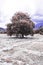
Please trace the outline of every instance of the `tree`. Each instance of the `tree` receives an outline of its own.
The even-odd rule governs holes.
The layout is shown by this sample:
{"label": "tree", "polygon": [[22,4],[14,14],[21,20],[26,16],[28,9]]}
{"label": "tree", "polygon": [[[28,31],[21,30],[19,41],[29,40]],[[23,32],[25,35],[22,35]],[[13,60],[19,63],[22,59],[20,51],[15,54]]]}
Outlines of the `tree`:
{"label": "tree", "polygon": [[43,26],[41,26],[37,29],[33,29],[34,34],[39,34],[43,35]]}
{"label": "tree", "polygon": [[42,36],[43,34],[43,26],[42,26],[39,28],[40,32],[39,32]]}
{"label": "tree", "polygon": [[23,12],[19,12],[15,13],[11,20],[11,23],[7,24],[7,34],[11,36],[11,35],[16,34],[16,36],[19,36],[20,33],[23,38],[25,34],[25,36],[30,34],[31,35],[33,36],[34,32],[33,31],[33,27],[34,29],[35,25],[31,20],[28,14],[22,13]]}

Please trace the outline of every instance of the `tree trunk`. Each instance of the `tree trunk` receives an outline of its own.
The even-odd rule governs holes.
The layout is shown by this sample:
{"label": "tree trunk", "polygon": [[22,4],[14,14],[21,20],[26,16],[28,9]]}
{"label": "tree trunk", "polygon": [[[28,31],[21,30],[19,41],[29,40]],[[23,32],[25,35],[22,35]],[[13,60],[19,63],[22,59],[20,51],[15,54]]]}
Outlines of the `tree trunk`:
{"label": "tree trunk", "polygon": [[22,33],[22,38],[24,38],[24,35]]}

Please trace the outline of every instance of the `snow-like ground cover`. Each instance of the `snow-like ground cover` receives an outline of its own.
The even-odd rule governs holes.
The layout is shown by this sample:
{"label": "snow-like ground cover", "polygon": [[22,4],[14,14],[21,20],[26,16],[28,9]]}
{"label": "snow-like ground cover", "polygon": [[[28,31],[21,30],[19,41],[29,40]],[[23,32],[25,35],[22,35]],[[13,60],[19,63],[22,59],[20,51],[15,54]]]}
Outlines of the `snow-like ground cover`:
{"label": "snow-like ground cover", "polygon": [[32,38],[30,35],[26,37],[23,39],[18,38],[14,37],[15,36],[10,37],[5,34],[0,34],[0,65],[43,65],[43,35],[35,34]]}

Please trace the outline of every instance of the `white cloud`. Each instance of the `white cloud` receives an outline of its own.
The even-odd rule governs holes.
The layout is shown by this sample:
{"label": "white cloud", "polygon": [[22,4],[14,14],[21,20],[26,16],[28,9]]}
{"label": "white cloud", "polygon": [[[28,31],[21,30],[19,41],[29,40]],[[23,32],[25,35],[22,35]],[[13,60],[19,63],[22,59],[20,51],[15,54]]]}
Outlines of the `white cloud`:
{"label": "white cloud", "polygon": [[[0,9],[1,13],[0,20],[4,21],[3,22],[3,25],[1,23],[0,24],[1,25],[2,25],[2,26],[6,24],[6,23],[10,22],[10,19],[15,12],[19,11],[26,12],[30,14],[32,16],[36,13],[43,14],[43,0],[0,0]],[[34,18],[38,18],[42,19],[43,17],[35,16],[34,17]]]}
{"label": "white cloud", "polygon": [[43,14],[43,0],[35,0],[36,8],[36,13]]}
{"label": "white cloud", "polygon": [[[1,23],[2,27],[5,23],[6,22],[7,24],[14,13],[20,11],[25,12],[29,12],[30,15],[31,13],[31,15],[35,13],[35,5],[34,7],[35,3],[34,5],[34,0],[0,0],[1,4],[0,7],[0,11],[3,13],[1,17],[0,16],[1,21],[2,19],[4,24],[2,25]],[[4,16],[4,17],[3,18],[3,16]]]}
{"label": "white cloud", "polygon": [[17,11],[21,11],[28,12],[32,14],[34,14],[35,10],[35,7],[34,0],[3,0],[5,1],[1,9],[4,14],[8,15],[12,15],[12,13],[15,13]]}
{"label": "white cloud", "polygon": [[33,19],[42,20],[43,20],[43,16],[33,16]]}

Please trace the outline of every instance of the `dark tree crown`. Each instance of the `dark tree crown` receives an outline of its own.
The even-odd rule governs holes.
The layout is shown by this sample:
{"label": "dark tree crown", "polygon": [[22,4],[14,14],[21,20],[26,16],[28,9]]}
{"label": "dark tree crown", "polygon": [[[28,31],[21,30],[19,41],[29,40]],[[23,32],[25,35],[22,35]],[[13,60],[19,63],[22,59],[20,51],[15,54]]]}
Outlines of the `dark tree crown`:
{"label": "dark tree crown", "polygon": [[33,35],[34,33],[33,34],[33,29],[35,26],[35,25],[30,18],[29,15],[21,12],[18,12],[16,13],[12,16],[11,23],[7,24],[7,34],[11,36],[11,35],[16,34],[17,37],[20,33],[22,36],[23,38],[24,36],[25,35],[29,35],[29,34]]}

